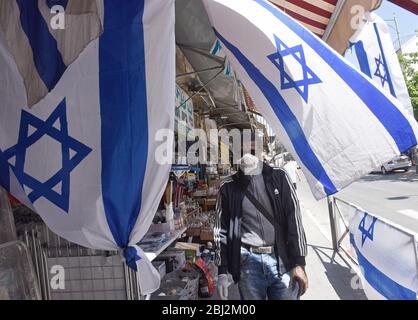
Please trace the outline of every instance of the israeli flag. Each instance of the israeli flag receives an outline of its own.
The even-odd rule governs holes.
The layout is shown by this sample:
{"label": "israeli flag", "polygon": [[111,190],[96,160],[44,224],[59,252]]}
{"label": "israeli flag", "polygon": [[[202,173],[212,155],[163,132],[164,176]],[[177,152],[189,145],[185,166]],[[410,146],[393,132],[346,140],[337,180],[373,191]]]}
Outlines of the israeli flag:
{"label": "israeli flag", "polygon": [[375,81],[377,85],[383,88],[394,97],[398,99],[405,108],[413,115],[413,110],[407,87],[405,81],[399,61],[398,56],[394,48],[389,28],[383,19],[382,19],[374,13],[366,13],[362,27],[356,32],[350,40],[351,46],[355,51],[356,62],[363,73]]}
{"label": "israeli flag", "polygon": [[[4,34],[0,33],[0,148],[0,183],[18,199],[38,213],[52,230],[66,239],[89,248],[105,250],[120,250],[128,265],[139,272],[139,281],[142,293],[149,293],[159,288],[159,275],[137,244],[148,230],[166,186],[171,164],[160,164],[154,156],[159,143],[154,138],[160,129],[174,130],[175,65],[174,0],[103,0],[103,32],[99,38],[90,42],[75,61],[68,66],[51,92],[31,108],[27,107],[25,85],[14,56],[7,46]],[[37,44],[40,37],[27,32],[27,44],[32,50],[49,57],[60,56],[55,47],[44,47]],[[48,73],[51,69],[37,65],[38,74]]]}
{"label": "israeli flag", "polygon": [[350,241],[352,250],[359,264],[363,288],[368,298],[372,300],[416,300],[418,289],[418,275],[416,245],[417,245],[415,237],[411,234],[359,209],[353,207],[347,211],[350,233]]}
{"label": "israeli flag", "polygon": [[319,38],[274,5],[264,0],[203,0],[217,36],[221,42],[235,72],[246,88],[256,104],[287,149],[296,157],[302,168],[316,198],[319,199],[337,192],[370,171],[417,144],[418,124],[397,99],[388,95],[368,78],[359,72],[342,57]]}
{"label": "israeli flag", "polygon": [[[17,67],[23,79],[26,90],[27,105],[32,106],[46,96],[56,85],[62,75],[68,67],[91,41],[98,38],[103,31],[103,1],[55,0],[13,0],[0,2],[0,31],[4,36],[5,44],[16,62]],[[51,55],[51,50],[59,54]]]}

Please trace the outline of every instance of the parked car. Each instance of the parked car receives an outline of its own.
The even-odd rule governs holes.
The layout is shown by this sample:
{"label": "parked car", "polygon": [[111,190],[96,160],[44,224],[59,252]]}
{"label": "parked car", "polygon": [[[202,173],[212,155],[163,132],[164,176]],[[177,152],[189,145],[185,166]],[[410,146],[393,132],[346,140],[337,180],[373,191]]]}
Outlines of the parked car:
{"label": "parked car", "polygon": [[380,171],[384,175],[391,172],[395,170],[403,170],[406,172],[409,170],[412,165],[412,163],[409,157],[405,155],[400,155],[402,156],[397,157],[381,166]]}

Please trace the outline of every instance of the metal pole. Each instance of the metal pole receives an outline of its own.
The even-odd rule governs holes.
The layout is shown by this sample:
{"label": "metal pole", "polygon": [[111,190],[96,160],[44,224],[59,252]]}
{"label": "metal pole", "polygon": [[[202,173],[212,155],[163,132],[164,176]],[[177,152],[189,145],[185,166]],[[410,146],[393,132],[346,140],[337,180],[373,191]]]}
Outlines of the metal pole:
{"label": "metal pole", "polygon": [[347,1],[348,0],[339,0],[336,5],[335,11],[334,12],[331,17],[327,27],[325,31],[323,36],[323,40],[326,42],[328,41],[331,34],[334,28],[337,21],[340,16],[345,5]]}
{"label": "metal pole", "polygon": [[400,34],[399,28],[396,16],[394,13],[394,20],[393,18],[395,25],[395,27],[397,35],[399,47],[399,52],[402,56],[402,47],[401,43]]}
{"label": "metal pole", "polygon": [[418,173],[418,147],[416,147],[415,149],[414,147],[413,156],[412,154],[413,160],[415,161],[416,171],[417,175]]}
{"label": "metal pole", "polygon": [[130,283],[129,278],[129,270],[126,264],[125,263],[123,264],[124,270],[125,288],[126,292],[126,296],[127,300],[132,300],[131,297]]}
{"label": "metal pole", "polygon": [[187,76],[198,75],[200,73],[216,70],[224,67],[223,65],[220,65],[216,66],[208,68],[195,71],[191,72],[184,73],[177,75],[176,74],[176,78],[184,77]]}
{"label": "metal pole", "polygon": [[412,238],[414,243],[414,249],[416,265],[417,275],[418,273],[418,239],[415,234],[414,236],[413,234]]}
{"label": "metal pole", "polygon": [[13,214],[8,196],[6,191],[0,186],[0,244],[17,240],[17,236],[15,224]]}
{"label": "metal pole", "polygon": [[336,216],[334,210],[333,200],[331,197],[327,197],[328,206],[330,222],[331,231],[332,245],[334,251],[338,251],[338,244],[336,228]]}
{"label": "metal pole", "polygon": [[199,94],[201,91],[206,90],[206,87],[210,84],[222,73],[223,73],[224,69],[225,69],[225,65],[222,66],[224,67],[209,80],[204,84],[203,85],[198,91],[194,93],[180,105],[177,108],[176,106],[176,110],[181,108],[183,106],[189,101]]}

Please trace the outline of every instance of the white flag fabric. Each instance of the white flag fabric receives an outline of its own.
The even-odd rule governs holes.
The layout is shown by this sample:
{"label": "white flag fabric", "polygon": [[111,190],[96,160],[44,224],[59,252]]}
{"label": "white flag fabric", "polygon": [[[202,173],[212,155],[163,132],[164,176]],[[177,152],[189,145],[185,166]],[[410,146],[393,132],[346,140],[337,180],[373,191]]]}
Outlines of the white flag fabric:
{"label": "white flag fabric", "polygon": [[[0,165],[0,183],[17,198],[38,213],[52,230],[66,239],[89,248],[107,250],[120,250],[129,266],[138,271],[142,293],[149,293],[159,288],[159,275],[137,244],[148,230],[157,209],[169,176],[170,164],[159,164],[154,156],[158,145],[154,135],[160,129],[174,129],[175,65],[174,0],[124,0],[104,0],[103,5],[103,32],[99,38],[91,42],[75,61],[67,68],[54,88],[45,98],[31,108],[26,107],[25,86],[13,55],[8,51],[4,36],[0,33]],[[33,50],[44,50],[43,54],[52,57],[61,53],[54,48],[47,48],[36,45],[36,39],[29,39]],[[38,67],[38,73],[49,71]]]}
{"label": "white flag fabric", "polygon": [[[82,51],[92,40],[97,39],[103,30],[103,0],[91,0],[87,1],[79,0],[15,0],[11,1],[0,1],[0,31],[4,36],[5,42],[11,54],[15,59],[18,69],[24,80],[27,98],[27,105],[32,106],[46,96],[55,86],[66,69],[79,55]],[[52,48],[60,55],[48,55]]]}
{"label": "white flag fabric", "polygon": [[413,115],[413,110],[411,101],[402,71],[392,40],[389,28],[385,21],[374,13],[367,13],[364,17],[365,21],[361,28],[356,32],[350,40],[350,42],[355,51],[358,64],[362,72],[375,81],[377,85],[382,87],[394,97],[398,99],[405,108]]}
{"label": "white flag fabric", "polygon": [[319,199],[335,193],[370,171],[417,144],[418,124],[399,102],[379,88],[368,78],[358,71],[336,52],[320,39],[273,4],[264,0],[204,0],[211,23],[231,63],[234,70],[265,117],[287,149],[295,156],[302,168],[316,198]]}
{"label": "white flag fabric", "polygon": [[418,278],[417,259],[415,250],[416,242],[413,235],[407,233],[359,209],[353,207],[343,210],[343,213],[349,223],[351,248],[360,266],[363,288],[368,298],[372,300],[416,300],[418,289]]}

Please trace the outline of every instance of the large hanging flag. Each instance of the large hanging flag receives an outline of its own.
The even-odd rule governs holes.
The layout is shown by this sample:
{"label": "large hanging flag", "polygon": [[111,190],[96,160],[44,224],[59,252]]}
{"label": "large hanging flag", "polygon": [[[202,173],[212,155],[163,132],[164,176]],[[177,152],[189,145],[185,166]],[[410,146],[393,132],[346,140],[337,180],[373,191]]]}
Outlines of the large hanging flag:
{"label": "large hanging flag", "polygon": [[[157,147],[156,132],[161,129],[174,129],[175,65],[174,0],[103,0],[103,32],[99,38],[91,42],[74,62],[67,68],[54,88],[45,98],[31,108],[26,105],[25,88],[19,69],[8,49],[4,35],[0,33],[0,183],[16,197],[39,214],[50,228],[59,235],[73,242],[93,249],[120,250],[129,266],[138,271],[141,289],[145,294],[159,288],[159,275],[137,244],[148,230],[166,186],[171,164],[160,164],[155,157]],[[60,54],[55,47],[42,47],[44,55],[54,57]],[[38,38],[35,34],[27,34],[29,46],[36,47]]]}
{"label": "large hanging flag", "polygon": [[204,0],[205,5],[215,32],[232,64],[233,68],[260,110],[278,135],[285,146],[298,160],[317,199],[334,194],[357,179],[404,151],[417,144],[418,124],[399,102],[379,88],[368,78],[356,70],[341,56],[320,39],[277,7],[267,1],[261,0]]}
{"label": "large hanging flag", "polygon": [[343,206],[342,211],[349,224],[350,242],[352,251],[358,262],[361,273],[361,278],[364,290],[368,298],[372,300],[416,300],[418,289],[418,275],[416,255],[416,240],[413,234],[396,227],[358,208]]}
{"label": "large hanging flag", "polygon": [[356,59],[361,70],[364,74],[371,78],[380,86],[389,92],[393,97],[397,98],[406,109],[413,115],[413,110],[411,101],[397,54],[395,51],[389,29],[385,21],[373,13],[367,13],[364,18],[364,23],[360,29],[356,32],[350,40],[351,46],[355,51]]}
{"label": "large hanging flag", "polygon": [[24,80],[28,106],[32,106],[38,102],[53,89],[67,68],[79,55],[86,46],[101,34],[103,27],[103,0],[86,1],[82,0],[13,0],[11,1],[0,1],[0,30],[3,34],[5,42]]}

